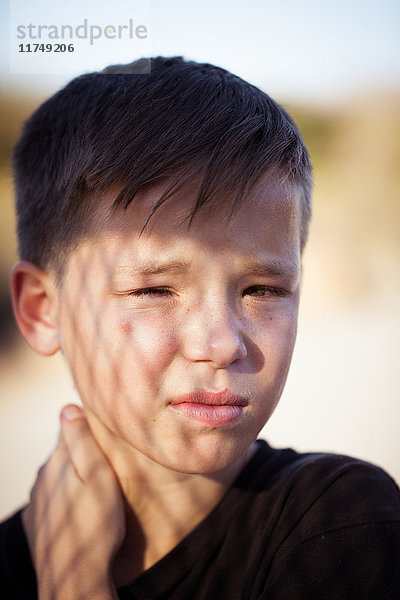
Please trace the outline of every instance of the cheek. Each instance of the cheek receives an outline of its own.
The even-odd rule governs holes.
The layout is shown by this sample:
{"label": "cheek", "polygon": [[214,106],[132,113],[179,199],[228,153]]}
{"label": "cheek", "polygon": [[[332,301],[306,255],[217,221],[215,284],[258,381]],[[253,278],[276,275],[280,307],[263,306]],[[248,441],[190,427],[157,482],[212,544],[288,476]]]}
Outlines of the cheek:
{"label": "cheek", "polygon": [[286,380],[291,362],[293,352],[296,339],[297,329],[297,315],[292,318],[283,319],[281,323],[278,323],[276,334],[276,358],[279,383],[279,388],[278,395],[280,396],[283,390]]}
{"label": "cheek", "polygon": [[129,312],[111,307],[108,312],[104,306],[100,317],[87,314],[80,327],[72,327],[72,318],[66,329],[71,332],[66,344],[66,353],[78,391],[85,398],[107,399],[111,396],[115,398],[125,395],[131,396],[141,394],[156,393],[159,388],[163,373],[175,356],[176,350],[176,337],[173,327],[162,315],[148,312],[147,314]]}
{"label": "cheek", "polygon": [[263,356],[263,366],[257,375],[256,395],[262,400],[257,406],[258,420],[261,429],[269,419],[278,403],[284,388],[289,369],[296,336],[297,321],[295,314],[285,313],[268,317],[263,326],[259,328],[257,345]]}
{"label": "cheek", "polygon": [[172,361],[176,354],[177,344],[176,332],[171,322],[168,322],[161,314],[150,313],[130,316],[122,315],[118,318],[116,329],[116,346],[120,365],[125,363],[129,371],[134,371],[143,384],[147,383],[156,385],[163,372]]}
{"label": "cheek", "polygon": [[277,313],[269,316],[263,328],[260,329],[264,332],[260,339],[260,345],[264,358],[264,368],[269,374],[269,379],[275,379],[279,385],[280,380],[285,381],[290,364],[296,338],[297,326],[297,310],[290,310],[281,313]]}
{"label": "cheek", "polygon": [[173,325],[166,326],[166,319],[154,314],[132,314],[121,311],[112,311],[108,314],[103,310],[101,328],[98,319],[82,321],[80,328],[75,330],[75,340],[71,336],[68,341],[68,359],[75,384],[84,405],[90,408],[100,421],[124,439],[131,439],[130,427],[134,429],[135,435],[156,443],[152,436],[151,426],[157,418],[157,401],[169,365],[176,355],[176,344]]}

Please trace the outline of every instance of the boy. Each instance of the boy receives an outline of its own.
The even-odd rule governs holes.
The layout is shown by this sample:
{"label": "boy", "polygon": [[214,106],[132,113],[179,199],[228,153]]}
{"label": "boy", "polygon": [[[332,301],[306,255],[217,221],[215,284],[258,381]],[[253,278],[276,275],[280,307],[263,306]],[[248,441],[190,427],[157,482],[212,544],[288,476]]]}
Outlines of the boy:
{"label": "boy", "polygon": [[62,411],[60,439],[49,461],[40,469],[28,506],[1,526],[1,591],[4,598],[75,599],[204,599],[399,598],[400,492],[392,480],[378,468],[347,457],[276,450],[256,438],[276,406],[284,385],[295,341],[301,274],[301,253],[306,242],[310,212],[311,166],[306,148],[291,118],[263,92],[218,67],[158,56],[147,73],[147,60],[79,77],[41,106],[27,123],[14,155],[21,262],[14,267],[11,280],[15,316],[22,332],[35,351],[47,356],[62,350],[84,407],[68,406]]}

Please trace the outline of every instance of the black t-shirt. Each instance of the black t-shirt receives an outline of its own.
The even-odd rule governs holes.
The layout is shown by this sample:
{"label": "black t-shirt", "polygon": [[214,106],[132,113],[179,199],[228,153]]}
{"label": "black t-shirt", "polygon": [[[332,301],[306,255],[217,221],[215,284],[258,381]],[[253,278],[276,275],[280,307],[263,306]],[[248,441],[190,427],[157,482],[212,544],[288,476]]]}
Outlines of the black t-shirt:
{"label": "black t-shirt", "polygon": [[[232,486],[212,512],[174,549],[151,568],[139,576],[129,585],[117,590],[121,600],[312,600],[400,600],[400,491],[390,477],[377,467],[349,457],[329,454],[299,454],[290,449],[276,450],[263,441],[258,441],[258,449]],[[5,600],[32,600],[37,597],[35,577],[28,551],[19,513],[0,525],[0,597]]]}

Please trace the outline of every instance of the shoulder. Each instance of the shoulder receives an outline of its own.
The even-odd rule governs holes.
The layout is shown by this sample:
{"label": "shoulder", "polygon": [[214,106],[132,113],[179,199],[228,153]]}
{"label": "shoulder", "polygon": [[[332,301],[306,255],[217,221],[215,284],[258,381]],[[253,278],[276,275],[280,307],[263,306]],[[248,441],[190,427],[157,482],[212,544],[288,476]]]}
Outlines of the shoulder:
{"label": "shoulder", "polygon": [[274,547],[268,561],[268,597],[301,598],[378,598],[382,600],[400,598],[400,491],[395,482],[379,467],[351,457],[332,454],[300,454],[290,450],[284,450],[275,455],[276,467],[273,480],[265,489],[272,485],[274,493],[261,494],[271,510],[271,500],[274,507],[274,529],[269,541]]}
{"label": "shoulder", "polygon": [[317,536],[348,530],[355,537],[369,529],[369,535],[385,535],[395,530],[400,531],[400,491],[393,479],[382,469],[372,464],[346,456],[334,455],[310,455],[304,459],[292,482],[293,487],[292,502],[297,503],[295,528],[299,543]]}
{"label": "shoulder", "polygon": [[318,513],[318,523],[329,523],[337,527],[364,522],[400,519],[400,490],[392,478],[381,468],[367,462],[347,456],[331,454],[300,454],[294,471],[292,484],[294,494],[303,499],[302,503],[305,511],[312,509],[313,513]]}
{"label": "shoulder", "polygon": [[261,442],[258,454],[258,463],[253,471],[253,481],[258,489],[278,493],[286,503],[296,503],[297,512],[303,514],[311,508],[316,509],[320,506],[332,505],[329,517],[339,524],[342,518],[347,519],[342,511],[351,512],[352,507],[358,507],[354,518],[400,518],[400,490],[392,478],[381,468],[370,463],[349,456],[327,453],[299,453],[291,449],[276,450],[269,447],[265,442]]}
{"label": "shoulder", "polygon": [[30,556],[28,547],[21,519],[22,511],[19,511],[0,524],[0,597],[17,599],[36,598],[36,579]]}
{"label": "shoulder", "polygon": [[347,456],[323,453],[299,453],[291,449],[273,449],[265,441],[258,441],[259,449],[249,464],[244,477],[239,482],[239,487],[247,491],[244,509],[248,510],[247,497],[251,496],[252,521],[257,523],[257,529],[263,537],[267,536],[277,550],[287,543],[300,543],[315,536],[344,528],[352,528],[374,523],[400,524],[400,490],[391,477],[380,468],[372,464]]}

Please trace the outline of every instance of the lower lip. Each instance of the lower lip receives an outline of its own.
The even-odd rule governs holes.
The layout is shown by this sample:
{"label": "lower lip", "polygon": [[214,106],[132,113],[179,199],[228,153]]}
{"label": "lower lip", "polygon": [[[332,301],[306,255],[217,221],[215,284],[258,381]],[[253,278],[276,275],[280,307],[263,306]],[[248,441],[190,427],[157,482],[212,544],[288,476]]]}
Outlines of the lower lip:
{"label": "lower lip", "polygon": [[242,416],[244,407],[243,406],[223,405],[206,405],[194,403],[180,403],[176,404],[170,404],[170,408],[181,415],[195,420],[207,425],[216,426],[222,426],[233,422],[237,420]]}

